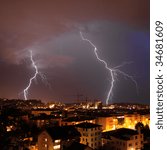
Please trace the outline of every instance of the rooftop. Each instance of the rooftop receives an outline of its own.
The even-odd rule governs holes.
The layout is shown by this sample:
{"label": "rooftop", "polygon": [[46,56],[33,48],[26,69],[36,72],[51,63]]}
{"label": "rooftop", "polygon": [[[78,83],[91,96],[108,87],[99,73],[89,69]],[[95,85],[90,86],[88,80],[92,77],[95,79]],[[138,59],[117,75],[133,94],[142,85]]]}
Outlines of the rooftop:
{"label": "rooftop", "polygon": [[41,115],[39,116],[34,116],[30,119],[33,120],[48,120],[60,118],[60,117],[55,116],[51,115]]}
{"label": "rooftop", "polygon": [[75,149],[80,150],[94,150],[91,148],[87,146],[89,145],[85,145],[77,142],[74,142],[68,147],[64,149],[68,150],[77,150]]}
{"label": "rooftop", "polygon": [[95,118],[96,117],[86,116],[79,116],[75,117],[70,117],[62,120],[66,122],[80,121],[90,120],[94,120]]}
{"label": "rooftop", "polygon": [[76,127],[83,128],[92,128],[101,127],[101,125],[91,123],[85,122],[83,123],[77,124]]}
{"label": "rooftop", "polygon": [[67,139],[76,137],[80,137],[80,134],[74,126],[59,126],[55,127],[51,127],[46,129],[46,130],[50,136],[51,136],[53,140],[60,139],[66,140]]}
{"label": "rooftop", "polygon": [[124,128],[120,128],[120,129],[113,130],[111,131],[103,132],[102,134],[103,138],[110,139],[112,138],[110,137],[113,137],[124,140],[130,140],[130,137],[136,135],[138,135],[138,132],[136,130]]}

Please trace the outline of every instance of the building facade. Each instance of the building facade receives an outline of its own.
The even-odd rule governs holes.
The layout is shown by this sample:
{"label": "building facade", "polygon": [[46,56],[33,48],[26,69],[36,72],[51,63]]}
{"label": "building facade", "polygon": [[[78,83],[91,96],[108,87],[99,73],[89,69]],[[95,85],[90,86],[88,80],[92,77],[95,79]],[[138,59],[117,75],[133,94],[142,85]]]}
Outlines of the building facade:
{"label": "building facade", "polygon": [[102,142],[101,138],[102,130],[101,125],[94,124],[92,123],[85,122],[77,125],[76,126],[77,130],[79,131],[81,135],[80,142],[81,143],[87,145],[92,148],[95,149],[97,149],[102,146]]}
{"label": "building facade", "polygon": [[116,129],[117,125],[118,125],[118,121],[116,117],[117,116],[99,116],[101,117],[97,117],[96,122],[98,124],[102,126],[102,130],[105,131],[113,130]]}
{"label": "building facade", "polygon": [[138,132],[138,131],[130,129],[124,128],[120,128],[122,129],[119,129],[111,131],[104,132],[102,136],[102,142],[103,146],[109,148],[113,150],[141,150],[143,147],[143,134],[139,133]]}
{"label": "building facade", "polygon": [[41,150],[61,150],[69,146],[74,142],[79,142],[80,138],[80,134],[76,129],[74,126],[65,126],[63,127],[56,127],[48,128],[41,132],[38,137],[38,149]]}
{"label": "building facade", "polygon": [[147,125],[150,126],[150,115],[148,114],[141,114],[143,115],[139,114],[135,113],[137,114],[128,114],[124,115],[124,123],[123,127],[126,128],[135,129],[135,125],[139,122],[143,123],[143,125]]}

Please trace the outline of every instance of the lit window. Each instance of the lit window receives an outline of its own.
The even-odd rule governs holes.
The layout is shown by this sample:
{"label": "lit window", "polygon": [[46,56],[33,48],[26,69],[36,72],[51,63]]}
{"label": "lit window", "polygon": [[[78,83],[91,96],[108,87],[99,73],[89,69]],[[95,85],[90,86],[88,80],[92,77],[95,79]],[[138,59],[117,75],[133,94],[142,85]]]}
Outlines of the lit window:
{"label": "lit window", "polygon": [[60,149],[60,145],[56,145],[52,147],[54,148],[52,149]]}
{"label": "lit window", "polygon": [[59,140],[55,140],[55,143],[59,143],[61,141]]}
{"label": "lit window", "polygon": [[45,142],[47,142],[47,138],[45,138]]}

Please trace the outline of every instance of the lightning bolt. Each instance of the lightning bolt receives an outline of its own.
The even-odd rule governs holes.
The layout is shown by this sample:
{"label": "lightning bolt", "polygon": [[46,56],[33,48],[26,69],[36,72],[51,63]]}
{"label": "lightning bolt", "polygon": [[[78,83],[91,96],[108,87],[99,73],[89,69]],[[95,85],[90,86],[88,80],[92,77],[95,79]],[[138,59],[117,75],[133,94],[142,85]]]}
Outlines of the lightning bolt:
{"label": "lightning bolt", "polygon": [[114,84],[116,80],[116,77],[118,73],[124,76],[124,77],[129,79],[135,84],[137,92],[138,94],[138,87],[137,83],[133,77],[134,76],[131,76],[124,72],[118,69],[119,68],[123,67],[123,66],[132,63],[130,62],[125,62],[120,65],[116,66],[117,67],[110,68],[105,60],[101,59],[98,54],[98,50],[96,46],[89,40],[83,36],[82,32],[80,32],[80,35],[83,41],[87,41],[94,49],[95,57],[96,55],[97,60],[104,64],[104,65],[107,71],[108,70],[109,72],[111,77],[111,81],[110,86],[106,99],[106,105],[108,105],[109,100],[112,95],[113,97],[113,92]]}
{"label": "lightning bolt", "polygon": [[32,63],[32,67],[33,66],[35,70],[35,74],[30,78],[28,85],[24,90],[23,93],[24,91],[24,99],[27,100],[28,91],[31,86],[32,82],[37,76],[39,72],[37,67],[33,59],[32,52],[31,50],[30,53],[30,58]]}

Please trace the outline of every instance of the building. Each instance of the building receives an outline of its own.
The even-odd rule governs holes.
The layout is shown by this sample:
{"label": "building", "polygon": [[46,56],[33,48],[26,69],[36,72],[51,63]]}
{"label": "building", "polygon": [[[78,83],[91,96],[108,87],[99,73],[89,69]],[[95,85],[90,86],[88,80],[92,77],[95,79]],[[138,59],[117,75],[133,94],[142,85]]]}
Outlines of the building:
{"label": "building", "polygon": [[95,123],[95,117],[85,116],[78,116],[74,117],[69,117],[65,119],[62,120],[61,124],[62,126],[73,125],[79,124],[84,122]]}
{"label": "building", "polygon": [[44,115],[35,116],[31,117],[30,122],[37,125],[37,127],[41,128],[41,127],[50,125],[51,126],[56,126],[54,125],[59,126],[61,125],[61,118],[60,117],[56,117],[52,115],[48,115],[42,114]]}
{"label": "building", "polygon": [[47,108],[49,109],[32,109],[31,112],[32,115],[37,116],[42,114],[51,115],[51,114],[54,110]]}
{"label": "building", "polygon": [[94,104],[94,109],[102,109],[102,102],[100,101],[96,101]]}
{"label": "building", "polygon": [[59,150],[64,149],[70,146],[74,142],[79,142],[80,138],[80,134],[76,129],[74,126],[66,126],[60,127],[61,126],[57,127],[48,128],[44,130],[39,134],[38,139],[38,149],[41,150]]}
{"label": "building", "polygon": [[138,131],[131,129],[124,128],[120,128],[120,129],[104,132],[103,131],[102,137],[102,141],[103,147],[106,147],[113,150],[141,150],[143,147],[143,134],[139,133],[141,132],[138,133]]}
{"label": "building", "polygon": [[141,121],[143,124],[144,125],[148,125],[150,128],[150,114],[141,114]]}
{"label": "building", "polygon": [[98,118],[97,116],[96,123],[102,126],[102,130],[105,131],[117,129],[116,128],[118,124],[118,121],[116,117],[117,116],[99,116]]}
{"label": "building", "polygon": [[124,117],[124,127],[126,128],[135,129],[135,125],[139,122],[143,123],[143,125],[147,125],[150,126],[150,114],[141,114],[143,115],[136,113],[132,114],[125,114]]}
{"label": "building", "polygon": [[92,148],[95,149],[99,149],[97,148],[101,147],[102,143],[101,136],[102,132],[101,125],[91,123],[85,122],[84,123],[78,124],[76,126],[77,130],[80,132],[81,136],[80,143],[87,145]]}

